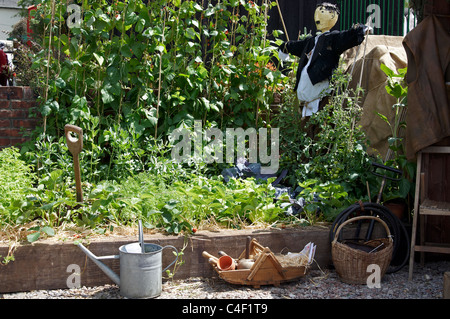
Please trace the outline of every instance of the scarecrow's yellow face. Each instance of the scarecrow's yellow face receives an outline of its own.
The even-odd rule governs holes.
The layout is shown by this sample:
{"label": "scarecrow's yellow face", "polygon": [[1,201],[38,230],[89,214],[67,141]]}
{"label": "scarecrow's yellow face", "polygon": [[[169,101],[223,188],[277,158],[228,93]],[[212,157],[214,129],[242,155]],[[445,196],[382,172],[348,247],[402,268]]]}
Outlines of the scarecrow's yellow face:
{"label": "scarecrow's yellow face", "polygon": [[319,6],[318,8],[317,6],[314,16],[314,20],[316,24],[317,30],[323,32],[329,31],[336,23],[338,19],[338,15],[336,12],[332,12],[327,9],[323,6]]}

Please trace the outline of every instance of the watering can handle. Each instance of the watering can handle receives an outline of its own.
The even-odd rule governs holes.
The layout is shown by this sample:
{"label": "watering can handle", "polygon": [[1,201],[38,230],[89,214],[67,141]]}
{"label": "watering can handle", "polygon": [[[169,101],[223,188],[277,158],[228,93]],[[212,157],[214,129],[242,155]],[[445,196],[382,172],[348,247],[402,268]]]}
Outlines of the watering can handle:
{"label": "watering can handle", "polygon": [[166,271],[169,267],[173,265],[178,259],[178,251],[176,247],[175,249],[175,247],[171,245],[166,245],[168,246],[165,246],[161,249],[164,250],[166,248],[171,248],[176,251],[176,256],[175,260],[172,261],[167,267],[162,270],[162,272]]}

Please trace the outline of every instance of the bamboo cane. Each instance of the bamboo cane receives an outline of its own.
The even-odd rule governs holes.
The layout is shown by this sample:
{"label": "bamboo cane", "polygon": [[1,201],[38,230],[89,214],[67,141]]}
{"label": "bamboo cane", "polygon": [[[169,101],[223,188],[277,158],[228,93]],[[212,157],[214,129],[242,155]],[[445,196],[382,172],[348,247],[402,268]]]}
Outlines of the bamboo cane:
{"label": "bamboo cane", "polygon": [[[45,94],[44,99],[46,103],[48,98],[49,84],[49,76],[50,62],[50,58],[52,50],[51,49],[52,41],[53,33],[52,35],[53,28],[53,24],[55,16],[55,0],[53,0],[51,6],[51,19],[49,23],[50,30],[49,33],[49,40],[48,51],[47,60],[46,79]],[[43,128],[44,134],[46,133],[47,121],[47,115],[45,115],[43,121]],[[44,34],[45,36],[45,32],[44,30]]]}
{"label": "bamboo cane", "polygon": [[284,31],[286,35],[287,40],[289,41],[289,37],[285,24],[281,10],[279,3],[279,2],[280,1],[276,0],[276,2],[278,10],[280,17],[284,30]]}
{"label": "bamboo cane", "polygon": [[[162,52],[160,52],[159,57],[160,58],[159,65],[158,87],[157,100],[156,113],[156,117],[157,121],[155,125],[155,130],[154,137],[156,140],[158,133],[158,126],[159,112],[161,100],[161,94],[162,82],[161,84],[162,78],[161,74],[162,72]],[[162,37],[162,41],[164,41],[165,32],[166,18],[165,8],[162,9],[163,13],[163,24]]]}

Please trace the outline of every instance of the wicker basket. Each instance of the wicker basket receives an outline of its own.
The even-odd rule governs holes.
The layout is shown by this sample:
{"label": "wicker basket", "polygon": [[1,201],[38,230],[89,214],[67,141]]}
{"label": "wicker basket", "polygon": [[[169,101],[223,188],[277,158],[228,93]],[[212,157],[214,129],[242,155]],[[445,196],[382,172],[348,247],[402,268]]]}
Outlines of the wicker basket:
{"label": "wicker basket", "polygon": [[[366,270],[370,264],[377,264],[380,268],[380,279],[383,277],[391,262],[393,249],[393,242],[389,228],[385,222],[378,217],[370,216],[360,216],[348,220],[342,223],[337,230],[332,245],[332,260],[338,275],[343,282],[354,284],[366,284],[368,276],[372,274]],[[387,233],[387,238],[375,239],[364,243],[365,246],[369,247],[373,247],[373,252],[367,252],[360,249],[353,248],[346,244],[337,241],[338,236],[343,227],[347,224],[362,219],[372,219],[378,221],[383,225]]]}

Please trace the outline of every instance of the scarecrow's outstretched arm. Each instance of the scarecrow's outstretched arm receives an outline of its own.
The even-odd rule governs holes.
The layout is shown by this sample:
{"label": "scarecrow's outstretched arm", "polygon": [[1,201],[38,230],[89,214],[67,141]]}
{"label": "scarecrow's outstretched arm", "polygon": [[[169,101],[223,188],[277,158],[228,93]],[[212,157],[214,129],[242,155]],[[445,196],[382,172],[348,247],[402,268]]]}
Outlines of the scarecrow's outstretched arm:
{"label": "scarecrow's outstretched arm", "polygon": [[[285,55],[287,54],[291,54],[300,57],[304,50],[306,46],[308,41],[306,40],[310,37],[307,38],[303,40],[296,40],[284,42],[279,46],[279,52],[280,52]],[[279,59],[282,59],[281,55]]]}
{"label": "scarecrow's outstretched arm", "polygon": [[339,32],[335,38],[334,36],[334,43],[333,47],[337,49],[335,50],[340,54],[347,50],[360,44],[364,41],[365,34],[369,27],[362,24],[356,24],[351,28],[347,30]]}

